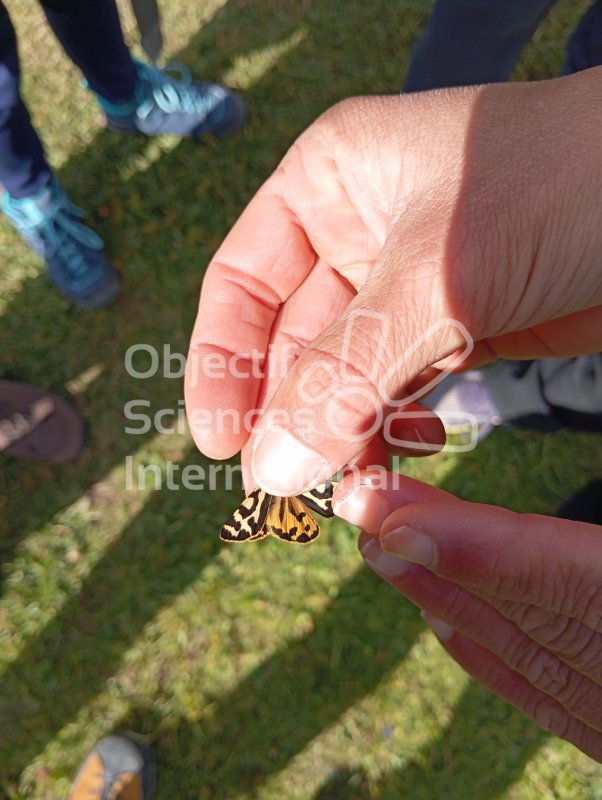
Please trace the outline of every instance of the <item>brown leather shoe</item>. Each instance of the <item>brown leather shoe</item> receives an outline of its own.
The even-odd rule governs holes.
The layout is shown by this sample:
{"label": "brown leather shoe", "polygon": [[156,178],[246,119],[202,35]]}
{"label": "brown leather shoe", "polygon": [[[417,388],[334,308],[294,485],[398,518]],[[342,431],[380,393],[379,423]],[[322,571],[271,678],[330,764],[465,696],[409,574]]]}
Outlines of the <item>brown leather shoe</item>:
{"label": "brown leather shoe", "polygon": [[30,459],[55,463],[66,463],[76,459],[83,447],[84,421],[73,406],[53,393],[36,386],[20,382],[0,380],[0,453],[18,458]]}
{"label": "brown leather shoe", "polygon": [[150,800],[154,790],[154,767],[149,749],[128,736],[114,735],[101,740],[87,756],[77,771],[69,796],[69,800]]}

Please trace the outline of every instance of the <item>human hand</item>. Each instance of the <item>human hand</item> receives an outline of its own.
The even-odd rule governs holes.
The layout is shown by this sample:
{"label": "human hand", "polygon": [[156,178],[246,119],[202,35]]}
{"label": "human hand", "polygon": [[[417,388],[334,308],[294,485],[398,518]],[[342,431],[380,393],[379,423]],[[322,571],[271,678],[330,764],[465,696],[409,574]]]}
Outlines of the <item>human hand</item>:
{"label": "human hand", "polygon": [[460,501],[450,494],[402,476],[369,471],[342,479],[332,500],[335,513],[363,529],[359,545],[366,563],[381,577],[419,606],[446,651],[473,677],[523,711],[541,727],[569,741],[590,756],[602,762],[602,527],[530,514],[519,514],[497,507]]}
{"label": "human hand", "polygon": [[[391,97],[355,98],[328,111],[297,140],[276,171],[255,196],[214,257],[205,278],[188,361],[186,396],[191,430],[200,449],[212,458],[227,458],[245,446],[243,459],[250,451],[255,482],[275,494],[295,494],[327,478],[369,446],[394,404],[431,376],[433,366],[473,342],[472,364],[493,358],[573,355],[602,349],[602,283],[598,264],[602,240],[602,207],[599,201],[602,172],[597,105],[602,71],[591,70],[572,77],[533,84],[512,84]],[[441,428],[416,416],[412,405],[396,415],[405,440],[437,444]],[[259,409],[268,407],[248,442]]]}

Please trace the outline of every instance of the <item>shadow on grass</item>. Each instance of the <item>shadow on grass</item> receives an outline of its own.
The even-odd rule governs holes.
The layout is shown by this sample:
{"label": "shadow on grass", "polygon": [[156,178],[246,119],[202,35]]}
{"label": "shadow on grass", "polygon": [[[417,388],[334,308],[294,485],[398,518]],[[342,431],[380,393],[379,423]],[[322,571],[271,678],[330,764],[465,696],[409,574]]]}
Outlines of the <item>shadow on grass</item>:
{"label": "shadow on grass", "polygon": [[[336,771],[314,796],[314,800],[387,800],[410,797],[419,800],[444,797],[450,800],[479,800],[499,797],[519,779],[526,765],[548,736],[516,710],[475,683],[470,683],[456,705],[450,722],[437,739],[431,742],[404,768],[370,779],[362,769],[350,767]],[[505,733],[510,726],[516,737],[510,743]]]}
{"label": "shadow on grass", "polygon": [[[180,381],[164,379],[161,374],[143,381],[130,377],[124,369],[124,354],[130,346],[142,342],[160,350],[167,343],[174,352],[186,353],[202,275],[210,256],[258,186],[267,177],[295,137],[325,109],[343,97],[363,92],[396,91],[400,86],[411,39],[426,19],[426,4],[417,1],[400,8],[382,0],[371,6],[333,4],[287,0],[262,10],[244,0],[230,0],[176,58],[190,65],[193,74],[217,78],[236,60],[273,46],[278,50],[267,55],[265,71],[245,93],[250,111],[246,129],[229,141],[185,141],[138,169],[135,163],[148,152],[149,143],[142,137],[119,137],[103,130],[58,173],[72,199],[92,211],[91,225],[107,241],[107,251],[124,276],[123,295],[114,307],[98,312],[84,312],[63,301],[44,275],[25,281],[2,320],[3,336],[0,369],[3,377],[38,383],[63,394],[69,382],[83,383],[76,400],[89,425],[89,446],[77,465],[56,467],[4,459],[0,503],[0,538],[3,561],[10,560],[15,546],[30,531],[41,527],[100,480],[128,454],[145,445],[153,435],[129,436],[124,433],[123,403],[136,398],[149,398],[153,408],[176,407],[182,395]],[[376,39],[387,59],[361,58],[361,47],[372,49]]]}
{"label": "shadow on grass", "polygon": [[[346,710],[374,690],[382,679],[406,657],[423,625],[417,611],[408,603],[391,602],[390,591],[366,570],[362,570],[340,588],[336,599],[322,615],[317,616],[311,633],[265,661],[234,689],[212,705],[210,715],[195,724],[182,720],[161,733],[156,743],[158,759],[158,796],[168,797],[170,787],[177,786],[180,798],[244,796],[257,790],[269,776],[279,772],[320,733],[336,722]],[[155,720],[141,711],[128,721],[142,731],[152,730]]]}
{"label": "shadow on grass", "polygon": [[[423,23],[427,10],[421,2],[403,9],[382,0],[372,5],[284,1],[262,10],[244,0],[230,0],[176,58],[188,64],[194,74],[218,78],[236,59],[276,45],[265,69],[245,93],[251,112],[246,130],[228,142],[187,141],[150,158],[148,141],[137,137],[119,138],[103,130],[58,173],[72,199],[92,211],[91,226],[105,238],[108,253],[125,278],[122,297],[113,308],[90,314],[67,304],[42,276],[25,280],[3,317],[2,376],[37,383],[64,394],[66,385],[75,387],[78,405],[88,423],[88,446],[79,463],[62,467],[4,460],[0,512],[1,560],[9,563],[21,539],[51,522],[57,514],[107,478],[126,456],[152,444],[154,431],[135,437],[124,433],[123,405],[134,398],[148,399],[153,409],[177,408],[182,396],[181,380],[165,380],[161,374],[143,381],[129,376],[123,367],[124,354],[131,345],[140,343],[185,354],[194,316],[202,274],[210,256],[257,187],[267,177],[297,134],[336,100],[361,92],[397,91],[401,83],[410,41]],[[204,513],[208,529],[214,531],[232,508],[205,494],[183,501],[181,493],[155,495],[96,564],[77,595],[71,597],[35,640],[27,644],[2,678],[0,727],[11,734],[0,741],[0,783],[14,778],[101,687],[118,666],[121,657],[147,623],[197,576],[216,550],[216,536],[200,537],[196,515]],[[321,724],[337,715],[334,710],[292,738],[288,753],[318,733]],[[333,703],[337,709],[377,683],[382,672],[377,666],[369,679]],[[167,529],[165,518],[192,516],[176,546]],[[273,707],[264,723],[277,730],[286,727],[286,707]],[[376,40],[387,59],[362,59],[361,48],[372,48]],[[324,630],[346,627],[339,613],[335,604]],[[232,701],[245,723],[245,695],[241,690]],[[295,651],[309,658],[310,644]],[[293,662],[283,655],[285,669],[293,670]],[[258,740],[254,758],[261,760]],[[115,503],[124,499],[115,491]]]}
{"label": "shadow on grass", "polygon": [[[158,771],[157,799],[168,797],[176,785],[180,799],[236,797],[261,798],[261,786],[268,778],[283,770],[312,740],[338,720],[345,711],[366,696],[406,657],[424,627],[416,608],[365,569],[348,582],[327,611],[316,619],[313,633],[266,660],[232,691],[212,705],[207,717],[196,721],[163,717],[150,708],[134,708],[126,720],[121,720],[118,728],[146,734],[153,739]],[[370,780],[361,767],[336,770],[314,796],[314,800],[392,800],[403,797],[430,800],[435,797],[479,799],[498,797],[521,776],[522,770],[548,736],[523,715],[476,684],[470,683],[454,708],[452,719],[436,740],[429,743],[417,757],[401,769]]]}
{"label": "shadow on grass", "polygon": [[[214,556],[219,546],[219,539],[206,533],[213,527],[213,520],[203,508],[201,495],[193,496],[183,510],[177,492],[158,492],[96,564],[80,591],[68,600],[55,618],[28,644],[0,678],[0,727],[11,734],[0,738],[0,780],[16,776],[60,729],[89,701],[96,695],[119,666],[123,653],[163,606],[168,604],[196,579],[203,568]],[[217,513],[225,514],[231,503],[226,495],[216,505]],[[174,519],[185,523],[174,532]]]}

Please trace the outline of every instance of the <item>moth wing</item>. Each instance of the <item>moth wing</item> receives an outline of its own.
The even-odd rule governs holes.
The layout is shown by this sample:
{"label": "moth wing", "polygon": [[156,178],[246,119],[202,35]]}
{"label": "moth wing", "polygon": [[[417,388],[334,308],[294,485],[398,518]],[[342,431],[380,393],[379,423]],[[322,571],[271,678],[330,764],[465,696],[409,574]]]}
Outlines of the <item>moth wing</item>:
{"label": "moth wing", "polygon": [[280,502],[274,504],[270,509],[266,523],[266,528],[270,534],[286,542],[302,544],[307,544],[313,541],[318,537],[320,530],[319,525],[310,512],[297,497],[281,497],[275,499]]}
{"label": "moth wing", "polygon": [[248,494],[220,530],[220,539],[229,542],[244,542],[256,540],[266,537],[268,533],[266,526],[266,519],[274,500],[272,496],[258,488]]}
{"label": "moth wing", "polygon": [[334,481],[328,481],[319,485],[310,491],[298,495],[297,498],[312,511],[328,518],[334,517],[334,513],[332,507],[332,496],[337,483]]}

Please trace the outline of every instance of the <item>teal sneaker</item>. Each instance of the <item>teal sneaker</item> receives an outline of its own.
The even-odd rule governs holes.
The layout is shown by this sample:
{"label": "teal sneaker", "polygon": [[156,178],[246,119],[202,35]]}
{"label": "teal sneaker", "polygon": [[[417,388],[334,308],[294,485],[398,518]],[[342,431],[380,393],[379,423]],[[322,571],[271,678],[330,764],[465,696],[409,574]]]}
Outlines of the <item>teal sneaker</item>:
{"label": "teal sneaker", "polygon": [[5,190],[0,208],[22,237],[46,263],[49,277],[63,295],[76,305],[88,309],[95,309],[108,305],[116,299],[120,284],[119,276],[103,255],[103,240],[80,221],[85,213],[70,201],[54,177],[50,182],[35,194],[21,199],[14,199]]}
{"label": "teal sneaker", "polygon": [[117,132],[139,132],[149,136],[165,134],[173,134],[185,137],[198,137],[211,134],[218,138],[224,138],[238,131],[243,124],[246,116],[246,105],[241,97],[222,85],[205,82],[193,82],[189,70],[183,66],[175,66],[162,69],[134,60],[138,77],[135,99],[131,103],[114,104],[97,94],[98,100],[105,114],[108,128]]}

